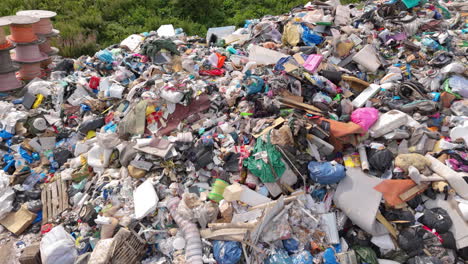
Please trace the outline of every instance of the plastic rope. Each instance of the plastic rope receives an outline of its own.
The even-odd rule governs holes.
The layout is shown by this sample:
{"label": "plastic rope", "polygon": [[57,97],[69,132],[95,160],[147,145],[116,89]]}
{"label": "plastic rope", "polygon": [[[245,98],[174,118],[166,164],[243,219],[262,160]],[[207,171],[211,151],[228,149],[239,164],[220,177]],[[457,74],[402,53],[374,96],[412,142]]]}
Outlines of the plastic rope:
{"label": "plastic rope", "polygon": [[39,34],[48,34],[52,33],[53,27],[50,19],[48,18],[43,18],[38,22],[33,24],[32,27],[34,33]]}
{"label": "plastic rope", "polygon": [[10,25],[11,33],[11,40],[18,43],[30,43],[35,41],[38,39],[33,30],[32,25]]}
{"label": "plastic rope", "polygon": [[37,77],[41,77],[42,75],[41,63],[35,63],[31,64],[22,64],[19,73],[19,78],[23,80],[31,80]]}

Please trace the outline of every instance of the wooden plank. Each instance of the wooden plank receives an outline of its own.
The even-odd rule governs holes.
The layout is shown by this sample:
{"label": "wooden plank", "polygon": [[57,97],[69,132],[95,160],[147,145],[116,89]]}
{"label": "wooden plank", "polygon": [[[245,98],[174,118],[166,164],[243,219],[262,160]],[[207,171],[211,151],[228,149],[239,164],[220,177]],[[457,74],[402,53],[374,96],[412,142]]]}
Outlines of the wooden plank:
{"label": "wooden plank", "polygon": [[208,223],[208,225],[209,229],[214,230],[229,228],[241,228],[252,229],[258,224],[256,223]]}
{"label": "wooden plank", "polygon": [[245,235],[249,229],[243,228],[225,228],[227,229],[222,229],[211,231],[213,230],[208,229],[204,229],[200,230],[200,234],[202,238],[209,238],[221,236]]}
{"label": "wooden plank", "polygon": [[61,181],[62,195],[63,210],[65,210],[69,208],[68,198],[67,187],[67,182],[65,181]]}
{"label": "wooden plank", "polygon": [[47,202],[47,192],[46,187],[44,187],[41,192],[41,200],[43,204],[42,209],[42,222],[43,224],[47,222],[48,217]]}
{"label": "wooden plank", "polygon": [[59,214],[64,211],[62,197],[63,197],[61,180],[57,180],[59,181],[56,181],[57,191],[57,196],[58,194],[57,200],[58,204],[57,205],[58,214]]}
{"label": "wooden plank", "polygon": [[51,189],[52,198],[51,202],[52,206],[52,215],[54,219],[56,217],[58,212],[57,208],[58,204],[58,198],[57,187],[56,182],[55,182],[50,185]]}
{"label": "wooden plank", "polygon": [[51,191],[50,184],[48,184],[47,183],[46,188],[47,203],[48,217],[47,221],[50,222],[52,218],[52,204],[51,199],[52,199],[51,195]]}
{"label": "wooden plank", "polygon": [[407,201],[411,199],[414,196],[428,188],[429,184],[425,183],[424,184],[418,185],[417,185],[413,187],[407,191],[399,195],[400,199],[406,202]]}
{"label": "wooden plank", "polygon": [[319,113],[323,112],[318,108],[312,105],[307,104],[299,102],[286,98],[279,98],[280,102],[281,102],[296,106],[298,108],[305,109],[303,110],[308,110],[316,112],[321,112]]}
{"label": "wooden plank", "polygon": [[379,222],[383,224],[384,226],[395,239],[397,238],[397,233],[393,226],[392,226],[380,212],[377,212],[376,218]]}
{"label": "wooden plank", "polygon": [[[248,211],[250,211],[258,209],[263,209],[265,208],[274,206],[278,201],[279,200],[274,200],[276,201],[273,201],[255,206],[249,208]],[[304,191],[301,191],[294,193],[289,196],[284,198],[284,203],[288,203],[297,200],[298,196],[305,194]]]}
{"label": "wooden plank", "polygon": [[284,120],[282,117],[278,117],[280,118],[275,119],[272,125],[266,128],[261,132],[257,134],[254,135],[255,138],[257,138],[267,133],[274,128],[280,125],[285,122],[285,118]]}

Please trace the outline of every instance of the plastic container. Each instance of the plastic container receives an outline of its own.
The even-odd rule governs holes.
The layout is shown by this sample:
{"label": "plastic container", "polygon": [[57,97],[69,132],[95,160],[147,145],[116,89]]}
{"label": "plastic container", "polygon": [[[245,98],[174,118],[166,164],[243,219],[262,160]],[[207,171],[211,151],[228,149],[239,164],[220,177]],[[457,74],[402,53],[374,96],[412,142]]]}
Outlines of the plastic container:
{"label": "plastic container", "polygon": [[419,4],[419,0],[402,0],[402,1],[405,5],[407,8],[411,8],[417,6]]}
{"label": "plastic container", "polygon": [[334,212],[330,213],[324,214],[322,214],[322,226],[325,227],[325,231],[328,243],[331,244],[339,244],[340,242],[337,226],[336,217]]}
{"label": "plastic container", "polygon": [[223,193],[226,187],[230,184],[225,181],[220,179],[216,179],[212,187],[212,189],[208,196],[208,198],[212,200],[212,201],[219,202],[223,199]]}

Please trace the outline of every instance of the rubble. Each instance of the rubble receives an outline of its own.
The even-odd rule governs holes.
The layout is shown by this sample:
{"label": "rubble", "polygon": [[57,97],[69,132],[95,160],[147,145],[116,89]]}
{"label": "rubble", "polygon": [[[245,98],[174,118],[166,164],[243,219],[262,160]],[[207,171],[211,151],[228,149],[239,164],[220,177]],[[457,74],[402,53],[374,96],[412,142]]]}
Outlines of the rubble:
{"label": "rubble", "polygon": [[468,260],[468,153],[466,132],[468,125],[468,3],[462,2],[396,0],[387,2],[369,1],[364,4],[341,5],[338,1],[312,2],[292,9],[290,13],[250,20],[241,29],[234,26],[210,28],[205,37],[189,36],[172,25],[163,25],[154,31],[132,35],[121,42],[99,51],[94,55],[71,59],[58,56],[58,50],[50,46],[50,39],[60,34],[53,27],[54,12],[39,10],[20,11],[14,16],[0,18],[0,206],[0,257],[20,263],[140,263],[151,264],[174,263],[267,263],[272,264],[295,263],[373,263],[463,263]]}

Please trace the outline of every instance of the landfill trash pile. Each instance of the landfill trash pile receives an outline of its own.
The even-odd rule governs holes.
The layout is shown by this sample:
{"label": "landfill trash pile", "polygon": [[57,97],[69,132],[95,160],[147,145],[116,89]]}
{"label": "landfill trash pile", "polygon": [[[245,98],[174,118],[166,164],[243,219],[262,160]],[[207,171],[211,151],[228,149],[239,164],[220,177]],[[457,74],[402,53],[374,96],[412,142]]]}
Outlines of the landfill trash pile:
{"label": "landfill trash pile", "polygon": [[[380,264],[405,263],[418,264],[461,263],[468,260],[468,2],[449,2],[429,0],[400,0],[344,6],[336,2],[313,2],[293,9],[287,14],[248,20],[243,28],[233,26],[210,28],[205,37],[188,36],[181,30],[166,24],[155,31],[132,35],[121,42],[89,56],[72,59],[58,57],[48,38],[58,36],[50,20],[56,13],[44,11],[22,11],[15,16],[0,18],[0,166],[0,259],[14,263],[93,263],[178,263],[355,264],[359,263]],[[11,36],[5,36],[5,27],[10,27]]]}

